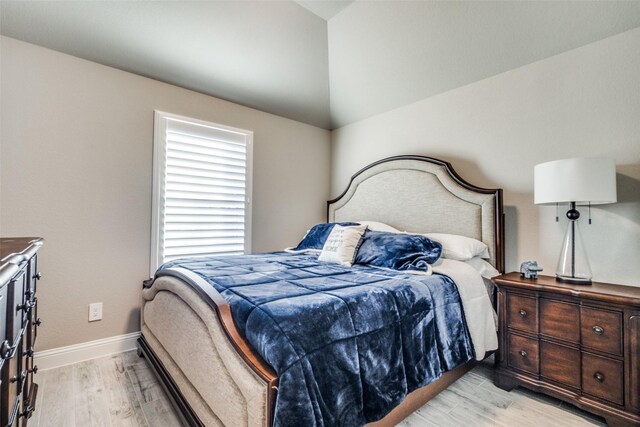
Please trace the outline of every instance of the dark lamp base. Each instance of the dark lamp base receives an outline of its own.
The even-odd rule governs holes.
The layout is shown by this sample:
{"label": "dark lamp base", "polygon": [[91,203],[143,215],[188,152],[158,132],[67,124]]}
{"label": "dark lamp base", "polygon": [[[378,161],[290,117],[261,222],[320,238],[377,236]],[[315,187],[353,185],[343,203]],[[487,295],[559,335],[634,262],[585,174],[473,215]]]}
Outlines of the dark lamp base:
{"label": "dark lamp base", "polygon": [[591,279],[587,279],[574,277],[570,277],[556,276],[556,281],[564,283],[567,283],[581,285],[589,285],[593,284]]}

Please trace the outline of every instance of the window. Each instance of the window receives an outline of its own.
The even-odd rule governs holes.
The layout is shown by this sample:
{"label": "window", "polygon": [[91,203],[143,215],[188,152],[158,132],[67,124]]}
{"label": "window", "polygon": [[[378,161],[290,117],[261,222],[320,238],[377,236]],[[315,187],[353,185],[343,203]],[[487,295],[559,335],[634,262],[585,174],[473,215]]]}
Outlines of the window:
{"label": "window", "polygon": [[152,275],[161,263],[185,256],[222,255],[250,253],[251,208],[252,132],[155,111],[154,136],[151,271]]}

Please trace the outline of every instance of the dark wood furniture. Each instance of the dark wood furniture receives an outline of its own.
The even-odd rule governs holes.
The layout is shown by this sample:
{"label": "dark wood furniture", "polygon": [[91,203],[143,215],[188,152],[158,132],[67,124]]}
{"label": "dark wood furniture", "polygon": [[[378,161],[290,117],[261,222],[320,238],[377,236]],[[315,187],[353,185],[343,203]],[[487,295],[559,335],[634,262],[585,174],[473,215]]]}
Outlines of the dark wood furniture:
{"label": "dark wood furniture", "polygon": [[604,417],[609,425],[640,425],[640,288],[595,282],[590,286],[560,283],[552,277],[541,276],[537,279],[522,279],[519,273],[510,273],[493,279],[498,289],[499,337],[500,341],[495,382],[498,387],[508,390],[521,386],[553,396]]}
{"label": "dark wood furniture", "polygon": [[44,241],[38,238],[0,238],[0,425],[4,427],[11,426],[26,426],[34,410],[37,396],[38,386],[32,379],[38,368],[33,363],[35,341],[40,320],[37,315],[36,283],[41,277],[37,264],[37,253]]}

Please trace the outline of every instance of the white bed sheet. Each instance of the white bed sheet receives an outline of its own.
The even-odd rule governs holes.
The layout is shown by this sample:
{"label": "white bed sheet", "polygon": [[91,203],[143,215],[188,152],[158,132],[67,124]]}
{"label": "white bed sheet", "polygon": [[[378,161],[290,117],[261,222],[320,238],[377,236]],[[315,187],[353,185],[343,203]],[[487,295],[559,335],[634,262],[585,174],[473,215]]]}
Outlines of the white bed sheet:
{"label": "white bed sheet", "polygon": [[475,269],[464,262],[440,258],[433,266],[433,272],[447,275],[455,282],[459,292],[467,325],[477,360],[482,360],[486,352],[496,350],[498,346],[497,327],[497,317],[481,276]]}

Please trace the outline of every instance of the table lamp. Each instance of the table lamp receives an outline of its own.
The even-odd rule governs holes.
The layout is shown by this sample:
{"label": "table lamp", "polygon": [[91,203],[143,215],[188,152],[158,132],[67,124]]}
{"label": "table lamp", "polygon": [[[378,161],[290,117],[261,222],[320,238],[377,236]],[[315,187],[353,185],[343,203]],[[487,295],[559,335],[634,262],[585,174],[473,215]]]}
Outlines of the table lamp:
{"label": "table lamp", "polygon": [[591,283],[592,274],[582,240],[577,221],[581,214],[576,209],[576,205],[590,205],[613,203],[617,202],[615,160],[606,158],[573,158],[553,161],[536,165],[534,169],[534,203],[542,205],[569,203],[569,209],[566,214],[569,221],[556,272],[556,279],[561,282],[587,285]]}

